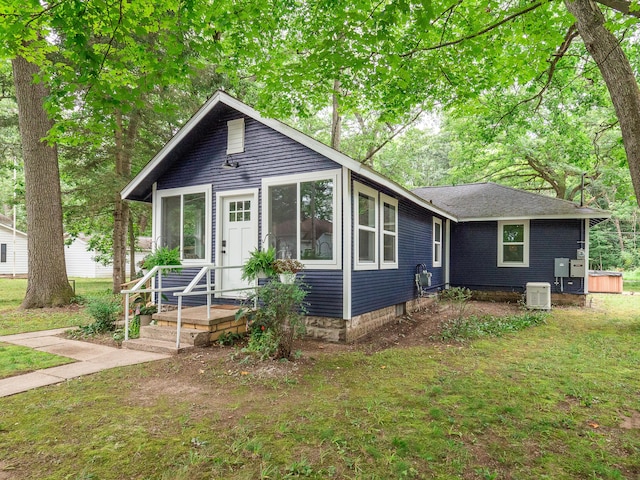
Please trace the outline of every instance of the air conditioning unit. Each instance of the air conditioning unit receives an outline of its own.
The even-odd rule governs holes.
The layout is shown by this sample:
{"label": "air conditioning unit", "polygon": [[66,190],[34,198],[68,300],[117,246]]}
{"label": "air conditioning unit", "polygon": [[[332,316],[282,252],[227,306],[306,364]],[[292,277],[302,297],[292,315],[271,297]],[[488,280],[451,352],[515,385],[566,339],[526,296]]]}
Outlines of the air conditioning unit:
{"label": "air conditioning unit", "polygon": [[530,282],[526,284],[526,307],[532,309],[551,310],[551,287],[549,283],[545,282]]}

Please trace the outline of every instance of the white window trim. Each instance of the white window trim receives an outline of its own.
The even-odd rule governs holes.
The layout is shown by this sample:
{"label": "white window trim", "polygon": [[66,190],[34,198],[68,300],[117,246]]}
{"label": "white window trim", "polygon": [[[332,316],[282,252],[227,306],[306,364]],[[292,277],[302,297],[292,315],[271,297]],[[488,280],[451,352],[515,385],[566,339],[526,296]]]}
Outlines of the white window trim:
{"label": "white window trim", "polygon": [[[201,193],[205,194],[205,259],[183,259],[182,242],[183,233],[181,228],[180,237],[181,235],[180,257],[183,264],[199,264],[211,262],[211,242],[212,222],[211,207],[212,197],[212,187],[210,184],[202,185],[170,189],[154,190],[153,195],[153,200],[154,210],[153,214],[155,222],[153,228],[154,250],[161,239],[162,225],[162,199],[165,197],[178,196],[182,196],[190,194]],[[183,213],[181,202],[181,225]]]}
{"label": "white window trim", "polygon": [[[379,192],[372,188],[354,181],[353,194],[353,207],[354,229],[354,270],[377,270],[379,267],[379,247],[380,243],[379,224]],[[374,219],[376,223],[374,227],[360,226],[359,221],[359,194],[361,193],[374,199],[374,210],[376,213]],[[359,234],[360,230],[374,232],[374,262],[360,262],[359,246]]]}
{"label": "white window trim", "polygon": [[245,119],[243,118],[233,120],[229,120],[227,123],[228,130],[227,141],[227,154],[241,153],[245,151]]}
{"label": "white window trim", "polygon": [[[442,222],[441,218],[433,217],[432,228],[432,267],[437,268],[442,267],[443,250],[442,245],[443,235]],[[440,225],[440,236],[438,239],[435,237],[436,225]],[[439,256],[440,260],[438,262],[436,259],[436,246],[439,246]]]}
{"label": "white window trim", "polygon": [[[530,243],[529,238],[530,224],[530,220],[505,220],[503,221],[498,221],[498,267],[506,267],[525,268],[529,267],[529,257]],[[524,225],[523,238],[523,262],[505,262],[503,259],[503,227],[506,225]]]}
{"label": "white window trim", "polygon": [[[398,259],[399,255],[398,248],[398,200],[380,192],[379,222],[380,228],[380,238],[379,242],[380,248],[380,269],[398,269]],[[391,235],[394,237],[395,245],[395,259],[391,262],[384,260],[384,235]],[[394,207],[395,213],[395,231],[393,232],[385,230],[384,219],[384,205],[387,204]]]}
{"label": "white window trim", "polygon": [[[341,170],[326,170],[314,172],[274,177],[262,178],[261,206],[262,210],[262,241],[264,245],[268,245],[269,223],[270,225],[268,199],[268,189],[272,186],[291,184],[297,184],[297,197],[299,200],[300,192],[300,184],[306,182],[325,180],[333,180],[333,185],[334,195],[332,208],[334,217],[333,233],[332,237],[334,258],[331,260],[319,260],[299,259],[306,268],[319,270],[326,269],[340,269],[342,264],[342,259],[341,255],[342,249],[342,215],[340,207],[342,203]],[[297,237],[299,242],[300,236],[300,223],[298,220],[297,225]],[[299,253],[299,245],[296,245],[297,252]]]}

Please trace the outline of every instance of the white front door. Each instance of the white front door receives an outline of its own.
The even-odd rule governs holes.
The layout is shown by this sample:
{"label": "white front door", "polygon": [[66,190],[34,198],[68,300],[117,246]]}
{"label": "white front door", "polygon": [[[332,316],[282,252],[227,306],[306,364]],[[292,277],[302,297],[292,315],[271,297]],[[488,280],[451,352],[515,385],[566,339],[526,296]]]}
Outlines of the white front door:
{"label": "white front door", "polygon": [[[221,237],[219,241],[219,265],[224,266],[242,266],[249,257],[250,252],[256,248],[258,243],[257,218],[257,197],[251,193],[250,194],[236,195],[223,196],[221,200]],[[241,280],[241,268],[222,269],[220,279],[221,284],[217,290],[230,290],[249,287],[251,283]],[[222,293],[222,297],[240,297],[246,295],[247,291],[231,291]]]}

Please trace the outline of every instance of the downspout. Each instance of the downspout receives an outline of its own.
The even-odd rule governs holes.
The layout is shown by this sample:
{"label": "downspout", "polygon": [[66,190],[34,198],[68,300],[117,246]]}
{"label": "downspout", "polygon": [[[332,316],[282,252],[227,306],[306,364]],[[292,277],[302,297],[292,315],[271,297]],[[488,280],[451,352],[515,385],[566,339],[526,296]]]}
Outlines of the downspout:
{"label": "downspout", "polygon": [[450,235],[450,219],[447,218],[445,221],[445,247],[444,264],[445,274],[444,279],[445,289],[448,289],[450,284],[450,242],[451,244]]}

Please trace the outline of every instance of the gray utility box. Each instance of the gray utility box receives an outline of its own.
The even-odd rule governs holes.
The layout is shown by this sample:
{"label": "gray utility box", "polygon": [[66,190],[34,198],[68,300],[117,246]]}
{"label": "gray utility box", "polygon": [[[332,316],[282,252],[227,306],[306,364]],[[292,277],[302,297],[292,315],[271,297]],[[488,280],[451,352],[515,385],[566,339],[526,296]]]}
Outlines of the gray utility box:
{"label": "gray utility box", "polygon": [[554,277],[569,277],[569,266],[570,258],[555,258]]}
{"label": "gray utility box", "polygon": [[570,276],[576,278],[580,277],[584,278],[586,274],[585,267],[585,260],[570,260]]}

